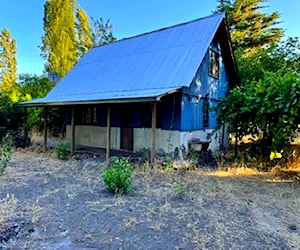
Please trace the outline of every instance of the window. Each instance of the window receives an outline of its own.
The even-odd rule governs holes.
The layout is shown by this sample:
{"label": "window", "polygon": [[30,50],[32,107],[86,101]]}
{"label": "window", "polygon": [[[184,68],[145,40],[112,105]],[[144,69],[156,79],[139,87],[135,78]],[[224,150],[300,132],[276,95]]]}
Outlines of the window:
{"label": "window", "polygon": [[208,97],[205,97],[203,100],[203,127],[205,128],[209,127],[209,101]]}
{"label": "window", "polygon": [[219,78],[219,53],[218,53],[215,51],[211,49],[210,50],[210,54],[209,52],[210,57],[209,64],[209,74],[214,77],[217,78]]}
{"label": "window", "polygon": [[81,110],[81,121],[79,121],[83,124],[97,124],[97,109],[94,105],[93,107],[83,107]]}

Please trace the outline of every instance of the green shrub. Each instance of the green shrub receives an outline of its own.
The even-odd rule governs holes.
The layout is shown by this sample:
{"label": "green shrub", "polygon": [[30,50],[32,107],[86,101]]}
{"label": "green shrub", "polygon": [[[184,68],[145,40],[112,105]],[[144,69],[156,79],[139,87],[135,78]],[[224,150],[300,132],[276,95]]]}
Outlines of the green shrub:
{"label": "green shrub", "polygon": [[103,170],[101,173],[102,178],[106,187],[110,192],[115,193],[119,193],[126,192],[130,189],[132,181],[132,176],[131,165],[127,159],[123,158],[121,158],[113,157],[111,160],[112,166]]}
{"label": "green shrub", "polygon": [[176,192],[178,198],[182,199],[183,198],[185,194],[186,188],[184,184],[185,183],[183,183],[179,181],[180,182],[176,182],[175,184],[175,188]]}
{"label": "green shrub", "polygon": [[3,174],[10,160],[12,155],[11,148],[11,136],[8,134],[7,134],[2,138],[2,142],[0,150],[0,175]]}
{"label": "green shrub", "polygon": [[68,147],[65,143],[61,142],[59,142],[56,147],[56,154],[58,159],[63,160],[67,160],[68,158],[69,153],[68,148]]}

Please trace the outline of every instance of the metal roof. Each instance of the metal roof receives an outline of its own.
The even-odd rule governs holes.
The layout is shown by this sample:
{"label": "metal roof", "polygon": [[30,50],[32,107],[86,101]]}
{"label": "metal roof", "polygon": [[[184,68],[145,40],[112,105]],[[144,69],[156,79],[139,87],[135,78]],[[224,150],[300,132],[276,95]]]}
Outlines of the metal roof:
{"label": "metal roof", "polygon": [[85,102],[103,102],[111,100],[133,99],[146,98],[157,98],[162,95],[171,91],[190,86],[197,71],[216,32],[225,16],[223,12],[189,22],[117,41],[113,43],[91,49],[70,71],[48,94],[45,98],[35,100],[23,103],[21,105],[65,104]]}

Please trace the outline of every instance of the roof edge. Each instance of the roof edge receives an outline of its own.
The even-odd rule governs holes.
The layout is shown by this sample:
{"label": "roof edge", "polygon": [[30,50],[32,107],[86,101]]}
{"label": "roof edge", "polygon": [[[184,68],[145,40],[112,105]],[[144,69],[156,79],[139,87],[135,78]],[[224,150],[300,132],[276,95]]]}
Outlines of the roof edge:
{"label": "roof edge", "polygon": [[160,32],[165,30],[173,28],[178,27],[189,24],[195,22],[205,19],[211,18],[215,16],[223,16],[224,19],[226,17],[226,13],[224,12],[220,12],[218,13],[214,13],[208,16],[201,17],[196,19],[173,25],[157,29],[147,32],[135,35],[128,37],[121,38],[121,39],[114,42],[98,46],[92,48],[92,49],[104,46],[108,46],[111,44],[112,44],[128,40],[143,36],[148,35],[152,33]]}

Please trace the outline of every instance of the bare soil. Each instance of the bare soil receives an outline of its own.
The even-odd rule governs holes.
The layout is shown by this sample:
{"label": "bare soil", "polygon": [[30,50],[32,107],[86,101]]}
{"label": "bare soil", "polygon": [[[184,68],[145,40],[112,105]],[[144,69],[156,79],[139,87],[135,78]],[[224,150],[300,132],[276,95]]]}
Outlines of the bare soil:
{"label": "bare soil", "polygon": [[28,149],[15,152],[11,161],[3,176],[0,176],[0,249],[137,249],[300,249],[300,182],[269,182],[270,175],[246,176],[240,175],[221,177],[216,176],[211,172],[201,170],[189,171],[181,170],[170,172],[150,168],[146,165],[137,166],[134,171],[133,182],[133,190],[126,194],[115,196],[106,191],[100,176],[103,158],[84,155],[65,161],[57,160],[53,152],[43,153]]}

